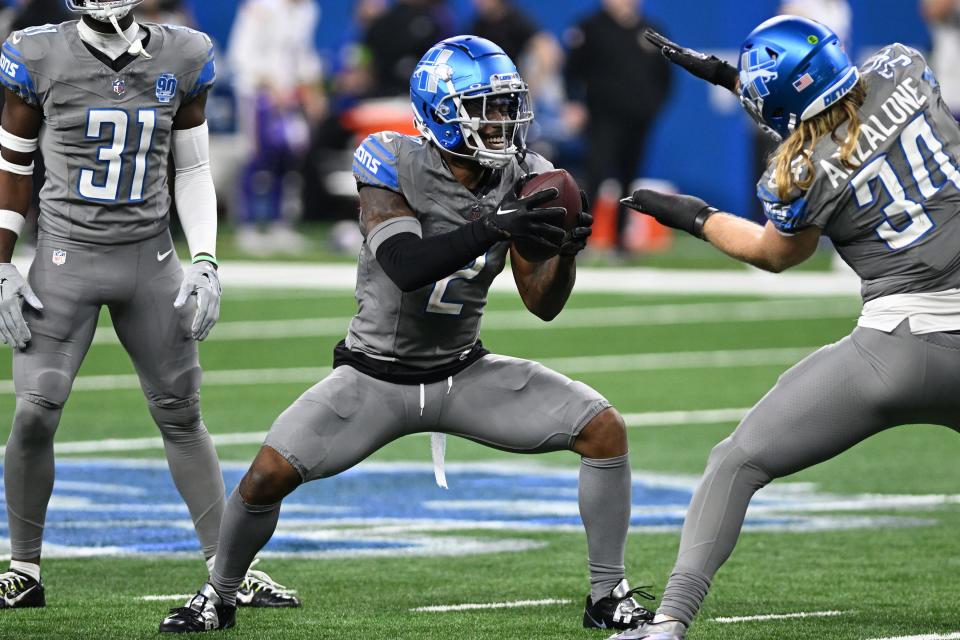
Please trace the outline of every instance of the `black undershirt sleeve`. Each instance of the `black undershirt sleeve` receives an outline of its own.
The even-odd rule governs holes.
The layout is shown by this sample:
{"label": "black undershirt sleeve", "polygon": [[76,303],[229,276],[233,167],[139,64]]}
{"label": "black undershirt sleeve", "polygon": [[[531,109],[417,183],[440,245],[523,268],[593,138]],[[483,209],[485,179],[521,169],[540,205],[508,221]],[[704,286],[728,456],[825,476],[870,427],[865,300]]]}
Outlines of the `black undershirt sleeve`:
{"label": "black undershirt sleeve", "polygon": [[499,233],[478,220],[461,226],[454,231],[422,238],[411,232],[399,233],[383,241],[377,249],[376,258],[388,277],[404,292],[410,292],[443,279],[468,264],[498,242],[504,239]]}

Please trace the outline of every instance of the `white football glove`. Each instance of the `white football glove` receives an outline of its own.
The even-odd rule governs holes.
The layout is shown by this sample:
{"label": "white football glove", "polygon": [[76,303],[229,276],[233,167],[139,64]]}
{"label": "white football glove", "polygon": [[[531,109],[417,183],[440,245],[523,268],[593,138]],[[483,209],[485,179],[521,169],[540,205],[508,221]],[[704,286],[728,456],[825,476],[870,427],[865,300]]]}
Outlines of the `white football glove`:
{"label": "white football glove", "polygon": [[216,269],[212,264],[206,261],[201,261],[189,266],[185,272],[185,276],[178,295],[173,306],[178,309],[183,307],[190,295],[197,295],[197,311],[191,329],[191,335],[195,340],[202,341],[207,337],[210,331],[219,318],[221,288]]}
{"label": "white football glove", "polygon": [[24,349],[31,338],[31,333],[22,314],[22,302],[24,301],[36,310],[42,310],[43,306],[31,288],[14,265],[9,263],[0,263],[0,338],[7,344],[16,349]]}

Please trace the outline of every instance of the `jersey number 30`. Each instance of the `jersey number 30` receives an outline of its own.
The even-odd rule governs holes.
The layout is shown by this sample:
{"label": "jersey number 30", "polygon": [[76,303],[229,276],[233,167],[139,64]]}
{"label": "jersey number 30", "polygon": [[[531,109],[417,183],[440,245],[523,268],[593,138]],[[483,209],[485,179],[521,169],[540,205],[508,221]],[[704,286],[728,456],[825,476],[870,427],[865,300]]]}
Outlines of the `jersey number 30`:
{"label": "jersey number 30", "polygon": [[84,168],[79,173],[78,192],[85,199],[104,202],[114,202],[118,200],[125,162],[129,165],[131,159],[133,164],[133,173],[128,196],[129,201],[142,201],[144,196],[144,185],[147,175],[147,156],[152,146],[156,124],[156,111],[152,109],[142,109],[137,111],[137,121],[139,125],[139,141],[132,158],[125,158],[127,152],[129,117],[126,111],[118,109],[91,109],[88,113],[86,132],[87,139],[101,139],[104,126],[112,128],[112,140],[97,150],[97,161],[102,165],[97,169]]}
{"label": "jersey number 30", "polygon": [[[912,245],[934,228],[935,224],[920,203],[908,198],[902,181],[888,160],[887,154],[882,154],[861,168],[851,181],[857,204],[862,209],[874,204],[875,196],[870,184],[877,179],[892,200],[881,210],[885,219],[875,231],[891,250],[898,250]],[[905,126],[900,137],[900,144],[922,199],[931,199],[948,181],[960,190],[960,172],[943,149],[943,144],[937,137],[925,116],[921,115]],[[932,163],[944,177],[936,183],[928,167],[929,160],[920,150],[921,141],[931,159]],[[907,223],[896,226],[892,217],[907,214]]]}

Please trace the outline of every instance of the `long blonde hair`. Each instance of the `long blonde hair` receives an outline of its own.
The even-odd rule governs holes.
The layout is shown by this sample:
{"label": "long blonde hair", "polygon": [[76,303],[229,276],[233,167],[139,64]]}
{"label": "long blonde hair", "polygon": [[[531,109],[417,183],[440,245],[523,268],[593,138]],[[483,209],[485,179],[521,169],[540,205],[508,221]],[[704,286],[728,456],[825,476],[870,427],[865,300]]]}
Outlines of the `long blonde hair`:
{"label": "long blonde hair", "polygon": [[[858,167],[853,158],[855,153],[861,125],[858,111],[866,99],[866,89],[863,82],[859,81],[840,101],[814,117],[801,122],[787,138],[783,141],[774,153],[775,167],[773,176],[779,199],[786,201],[790,193],[795,187],[806,191],[812,184],[815,173],[810,151],[825,135],[830,134],[833,141],[840,146],[839,160],[844,167],[851,169]],[[845,139],[841,141],[838,136],[838,128],[848,121]],[[800,170],[794,171],[794,162],[799,158]]]}

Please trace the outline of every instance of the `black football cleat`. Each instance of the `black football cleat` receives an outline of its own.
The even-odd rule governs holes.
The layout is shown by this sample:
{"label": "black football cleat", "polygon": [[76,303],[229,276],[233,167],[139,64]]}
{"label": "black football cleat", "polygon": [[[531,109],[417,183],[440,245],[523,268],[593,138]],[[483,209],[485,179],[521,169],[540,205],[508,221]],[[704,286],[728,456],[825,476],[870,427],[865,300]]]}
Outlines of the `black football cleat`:
{"label": "black football cleat", "polygon": [[159,629],[160,633],[186,633],[222,630],[231,628],[235,625],[236,617],[236,607],[225,606],[213,586],[208,583],[203,586],[199,592],[182,607],[171,609],[170,613],[161,623]]}
{"label": "black football cleat", "polygon": [[654,596],[644,591],[645,587],[630,589],[629,585],[625,579],[619,582],[609,595],[593,603],[591,595],[587,595],[583,621],[584,628],[591,628],[624,630],[633,629],[653,619],[654,613],[639,604],[632,596],[637,595],[648,600],[653,600]]}
{"label": "black football cleat", "polygon": [[[236,595],[237,605],[243,607],[272,608],[293,608],[300,607],[301,603],[296,596],[296,590],[290,589],[276,582],[264,572],[251,569],[248,572]],[[251,567],[256,565],[256,559]]]}
{"label": "black football cleat", "polygon": [[678,621],[665,621],[656,624],[651,622],[644,624],[638,628],[624,631],[621,633],[609,637],[608,640],[685,640],[686,626],[682,623]]}
{"label": "black football cleat", "polygon": [[11,570],[0,575],[0,609],[27,608],[45,607],[45,593],[42,581],[38,581],[29,576],[19,572]]}

